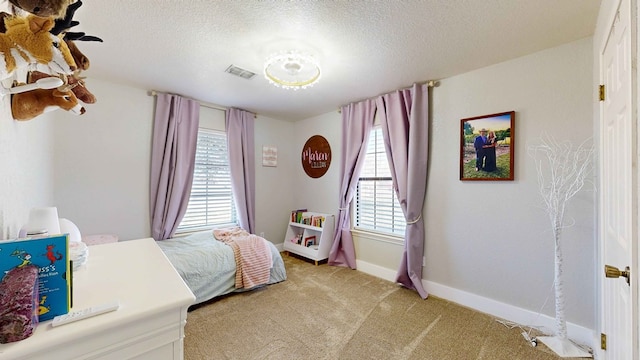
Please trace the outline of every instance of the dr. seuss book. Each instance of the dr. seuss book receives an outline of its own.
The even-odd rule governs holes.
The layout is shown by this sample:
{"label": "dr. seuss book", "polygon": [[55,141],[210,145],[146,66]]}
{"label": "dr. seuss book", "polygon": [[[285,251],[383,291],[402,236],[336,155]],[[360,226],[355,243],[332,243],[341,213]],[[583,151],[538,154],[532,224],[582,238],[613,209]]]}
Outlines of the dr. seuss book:
{"label": "dr. seuss book", "polygon": [[71,276],[68,249],[68,235],[64,234],[33,239],[25,239],[0,241],[0,278],[13,268],[34,265],[39,269],[38,277],[39,283],[38,291],[39,301],[39,321],[44,321],[69,312],[71,297],[70,281]]}

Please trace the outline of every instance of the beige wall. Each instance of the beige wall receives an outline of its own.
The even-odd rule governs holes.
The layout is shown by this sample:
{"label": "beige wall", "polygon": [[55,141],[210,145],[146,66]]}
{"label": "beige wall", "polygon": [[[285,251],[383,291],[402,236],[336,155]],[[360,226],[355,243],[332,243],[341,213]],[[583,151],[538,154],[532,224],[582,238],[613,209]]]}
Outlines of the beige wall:
{"label": "beige wall", "polygon": [[[550,224],[542,206],[537,183],[537,174],[531,158],[527,154],[527,147],[535,144],[543,133],[577,144],[593,136],[592,57],[592,39],[588,38],[527,56],[442,80],[432,92],[429,167],[426,202],[423,214],[426,230],[425,248],[426,266],[422,275],[426,281],[528,310],[554,316],[552,285],[554,265],[554,248]],[[565,257],[567,320],[592,330],[595,323],[595,261],[594,192],[586,189],[569,202],[566,220],[574,225],[563,230],[562,240]],[[460,119],[515,110],[515,181],[501,182],[459,182],[459,144]],[[358,261],[394,274],[399,264],[402,246],[387,242],[356,237],[355,242]],[[334,173],[315,181],[304,179],[300,181],[297,205],[332,210],[337,206],[338,175]],[[303,142],[313,131],[329,138],[332,146],[339,144],[339,114],[331,113],[295,124]],[[338,161],[339,153],[334,152],[334,161]]]}
{"label": "beige wall", "polygon": [[[17,237],[19,229],[26,223],[30,209],[34,207],[53,206],[53,139],[51,134],[53,127],[53,120],[51,114],[45,114],[33,120],[20,122],[12,120],[10,109],[10,96],[1,97],[2,104],[0,108],[0,239],[8,239]],[[63,212],[59,216],[66,216]]]}
{"label": "beige wall", "polygon": [[[554,271],[554,246],[550,222],[545,212],[538,189],[536,168],[527,152],[528,147],[538,144],[540,136],[544,133],[577,145],[593,136],[592,39],[588,38],[521,58],[443,80],[433,93],[432,160],[429,172],[427,203],[425,211],[427,233],[426,246],[427,265],[423,273],[429,280],[537,312],[541,309],[547,298],[551,299],[542,312],[554,317],[552,285]],[[562,246],[565,257],[564,268],[568,321],[593,329],[595,324],[595,210],[595,193],[591,176],[586,187],[569,202],[566,214],[567,227],[562,232]],[[460,118],[516,110],[515,131],[515,182],[458,182],[459,164],[458,138]]]}
{"label": "beige wall", "polygon": [[[338,211],[341,141],[341,117],[337,110],[312,118],[295,122],[295,137],[294,141],[295,147],[294,170],[293,175],[296,180],[296,192],[294,208],[306,208],[310,211],[336,215]],[[311,178],[303,171],[301,155],[305,143],[312,135],[322,135],[328,142],[331,148],[332,158],[329,168],[325,174],[318,178]]]}
{"label": "beige wall", "polygon": [[61,111],[56,112],[55,143],[55,202],[60,210],[68,214],[68,218],[76,224],[84,235],[97,234],[116,234],[123,240],[150,236],[149,205],[149,168],[154,99],[143,90],[92,79],[87,79],[87,86],[97,97],[97,103],[86,106],[87,112],[78,120]]}
{"label": "beige wall", "polygon": [[[426,230],[424,280],[538,313],[547,298],[551,299],[542,312],[553,317],[553,242],[547,217],[542,209],[537,188],[536,171],[525,150],[544,132],[576,143],[593,135],[592,60],[591,39],[586,39],[443,80],[432,92],[432,117],[428,189],[424,214]],[[98,103],[88,107],[88,113],[79,120],[58,112],[55,119],[55,204],[86,233],[115,233],[126,239],[148,236],[148,167],[153,99],[142,90],[91,79],[87,83],[98,97]],[[257,232],[263,232],[274,244],[283,242],[289,210],[304,207],[321,212],[337,214],[340,155],[340,113],[332,112],[294,123],[258,116],[256,123]],[[460,118],[516,110],[515,182],[462,182],[458,180]],[[595,269],[594,194],[583,190],[569,205],[567,216],[576,222],[562,234],[565,261],[567,316],[569,321],[588,328],[594,328]],[[333,161],[328,172],[320,179],[311,179],[304,174],[300,164],[300,152],[305,141],[316,133],[325,136],[331,145]],[[403,247],[367,239],[356,239],[358,261],[395,273]],[[262,145],[277,146],[278,166],[274,168],[261,166]]]}
{"label": "beige wall", "polygon": [[[295,208],[296,191],[297,185],[293,173],[299,155],[295,146],[295,136],[293,124],[289,122],[273,119],[258,115],[255,124],[256,178],[256,233],[264,232],[265,238],[276,244],[281,244],[284,240],[291,209]],[[262,146],[274,146],[278,149],[277,158],[277,167],[262,166]]]}
{"label": "beige wall", "polygon": [[[87,85],[99,100],[95,104],[87,105],[87,113],[78,118],[60,111],[56,112],[55,139],[55,203],[79,228],[83,234],[117,234],[122,241],[150,236],[149,204],[149,180],[152,128],[155,100],[146,90],[95,79],[87,79]],[[293,179],[289,175],[292,170],[292,154],[293,124],[268,118],[259,115],[256,120],[255,130],[256,148],[256,182],[257,233],[264,232],[266,237],[274,243],[282,242],[286,228],[286,220],[294,198],[292,190]],[[277,168],[261,167],[262,145],[273,145],[279,148],[279,159]],[[216,110],[204,109],[211,112]]]}

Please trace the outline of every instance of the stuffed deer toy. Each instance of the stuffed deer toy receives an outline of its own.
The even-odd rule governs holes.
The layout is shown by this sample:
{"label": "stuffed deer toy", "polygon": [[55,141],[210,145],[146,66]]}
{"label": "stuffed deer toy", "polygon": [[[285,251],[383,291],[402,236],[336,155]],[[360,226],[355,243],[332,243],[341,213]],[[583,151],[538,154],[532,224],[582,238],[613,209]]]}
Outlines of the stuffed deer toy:
{"label": "stuffed deer toy", "polygon": [[77,41],[85,41],[104,42],[101,38],[94,36],[85,34],[84,32],[71,32],[70,29],[80,24],[78,21],[73,20],[74,14],[83,4],[81,0],[79,0],[74,3],[69,5],[66,10],[64,17],[55,20],[55,24],[53,28],[50,32],[55,35],[62,36],[70,50],[75,62],[79,69],[84,70],[88,70],[90,64],[89,60],[78,48],[75,43]]}
{"label": "stuffed deer toy", "polygon": [[[66,75],[66,83],[72,86],[69,90],[72,90],[77,99],[86,104],[92,104],[96,102],[96,98],[86,87],[84,80],[84,78],[80,76],[78,69],[73,75]],[[43,78],[51,77],[52,75],[36,71],[30,71],[27,76],[27,83],[29,84],[34,83]],[[59,77],[62,78],[62,75]]]}
{"label": "stuffed deer toy", "polygon": [[50,33],[54,23],[53,18],[44,18],[31,15],[25,17],[11,17],[5,18],[6,33],[0,33],[0,77],[0,81],[12,77],[17,69],[28,68],[54,74],[72,74],[76,67],[75,62],[66,43],[60,38]]}
{"label": "stuffed deer toy", "polygon": [[67,8],[74,0],[8,0],[16,8],[18,8],[28,13],[42,17],[51,17],[58,18],[64,16]]}
{"label": "stuffed deer toy", "polygon": [[66,81],[66,77],[60,76],[66,82],[61,86],[54,89],[38,89],[12,95],[11,104],[12,115],[15,120],[24,121],[32,119],[44,113],[58,109],[66,110],[76,115],[81,115],[85,113],[85,110],[72,90],[79,84],[69,85]]}

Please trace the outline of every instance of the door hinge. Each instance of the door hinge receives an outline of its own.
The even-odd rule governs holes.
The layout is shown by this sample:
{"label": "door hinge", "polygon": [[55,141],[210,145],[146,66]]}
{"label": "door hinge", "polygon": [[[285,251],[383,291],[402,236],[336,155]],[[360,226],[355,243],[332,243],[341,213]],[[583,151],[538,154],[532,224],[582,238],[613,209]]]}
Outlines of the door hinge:
{"label": "door hinge", "polygon": [[600,101],[604,101],[605,99],[605,85],[599,85],[599,99]]}
{"label": "door hinge", "polygon": [[607,348],[606,338],[606,334],[602,333],[601,334],[601,348],[602,350],[606,350]]}

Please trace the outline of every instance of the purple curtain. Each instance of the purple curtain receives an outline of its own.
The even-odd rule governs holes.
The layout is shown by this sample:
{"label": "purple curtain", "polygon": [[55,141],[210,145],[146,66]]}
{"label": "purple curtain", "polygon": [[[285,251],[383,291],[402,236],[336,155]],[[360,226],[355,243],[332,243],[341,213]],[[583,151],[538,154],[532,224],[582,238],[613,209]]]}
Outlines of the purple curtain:
{"label": "purple curtain", "polygon": [[186,211],[190,195],[193,177],[199,120],[199,103],[176,95],[166,94],[158,94],[157,99],[153,129],[150,184],[150,207],[152,235],[155,240],[162,240],[173,236]]}
{"label": "purple curtain", "polygon": [[231,108],[227,110],[225,119],[230,167],[232,187],[238,217],[241,227],[252,234],[255,229],[255,163],[254,140],[254,114],[243,110]]}
{"label": "purple curtain", "polygon": [[353,103],[342,107],[342,147],[340,167],[340,189],[339,210],[332,247],[330,251],[328,264],[339,266],[346,266],[356,269],[356,258],[351,231],[349,207],[356,191],[360,171],[364,163],[367,143],[374,120],[376,104],[374,100],[369,99],[358,103]]}
{"label": "purple curtain", "polygon": [[407,222],[403,255],[400,267],[396,277],[396,281],[409,288],[416,290],[424,300],[428,295],[422,285],[422,261],[424,254],[424,242],[425,236],[424,223],[422,217],[426,188],[428,148],[428,86],[415,84],[412,88],[398,91],[381,96],[377,100],[377,107],[380,112],[385,146],[393,181],[393,185]]}

